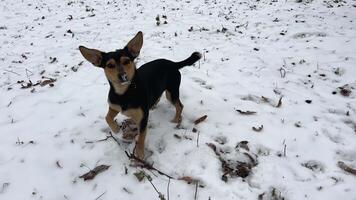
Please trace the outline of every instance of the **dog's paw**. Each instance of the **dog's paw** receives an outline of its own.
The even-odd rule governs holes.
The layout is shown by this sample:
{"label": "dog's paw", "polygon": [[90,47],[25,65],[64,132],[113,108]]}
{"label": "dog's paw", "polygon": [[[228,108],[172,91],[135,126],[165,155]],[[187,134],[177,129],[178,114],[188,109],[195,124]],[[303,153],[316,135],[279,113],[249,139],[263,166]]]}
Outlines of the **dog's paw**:
{"label": "dog's paw", "polygon": [[115,125],[111,127],[112,132],[115,134],[119,133],[120,129],[120,125],[119,127],[116,123]]}
{"label": "dog's paw", "polygon": [[135,152],[134,153],[137,158],[141,160],[144,160],[144,149],[142,148],[135,148]]}
{"label": "dog's paw", "polygon": [[181,123],[182,119],[182,117],[175,117],[170,121],[173,123],[177,123],[177,124]]}

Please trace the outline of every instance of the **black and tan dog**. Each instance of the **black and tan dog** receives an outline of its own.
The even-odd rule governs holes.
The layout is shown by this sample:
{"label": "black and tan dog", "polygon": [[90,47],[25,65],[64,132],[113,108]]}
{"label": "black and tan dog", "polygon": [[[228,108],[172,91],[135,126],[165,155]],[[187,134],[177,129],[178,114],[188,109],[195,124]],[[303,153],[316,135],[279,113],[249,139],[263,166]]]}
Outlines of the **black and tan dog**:
{"label": "black and tan dog", "polygon": [[144,144],[146,133],[149,111],[159,100],[165,90],[167,99],[175,106],[176,112],[172,122],[178,123],[181,119],[181,115],[183,106],[179,98],[179,89],[181,80],[181,76],[179,69],[193,64],[201,58],[201,53],[195,52],[188,58],[180,62],[175,62],[164,59],[160,59],[152,61],[143,65],[137,70],[134,61],[139,54],[143,43],[143,37],[142,32],[138,32],[136,36],[122,49],[107,53],[94,49],[90,49],[83,46],[79,47],[80,52],[85,58],[95,66],[103,68],[110,85],[108,98],[109,108],[106,118],[106,120],[113,132],[117,133],[119,130],[119,125],[113,120],[119,112],[131,118],[136,123],[139,128],[139,133],[135,151],[136,156],[143,160],[144,156]]}

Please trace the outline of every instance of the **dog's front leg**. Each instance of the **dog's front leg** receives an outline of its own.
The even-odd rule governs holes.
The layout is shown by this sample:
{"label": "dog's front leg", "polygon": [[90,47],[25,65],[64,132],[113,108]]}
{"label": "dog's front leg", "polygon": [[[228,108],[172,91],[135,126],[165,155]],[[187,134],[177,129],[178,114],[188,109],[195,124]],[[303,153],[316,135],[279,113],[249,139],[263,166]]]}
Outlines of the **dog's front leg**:
{"label": "dog's front leg", "polygon": [[135,152],[135,156],[142,160],[144,159],[144,151],[145,147],[144,142],[145,144],[145,139],[147,131],[148,115],[148,111],[146,114],[145,112],[139,124],[139,134],[136,143]]}
{"label": "dog's front leg", "polygon": [[106,121],[111,129],[114,133],[118,133],[120,129],[120,128],[116,122],[115,123],[114,119],[117,115],[120,112],[116,110],[115,110],[110,107],[109,108],[108,112],[106,116]]}

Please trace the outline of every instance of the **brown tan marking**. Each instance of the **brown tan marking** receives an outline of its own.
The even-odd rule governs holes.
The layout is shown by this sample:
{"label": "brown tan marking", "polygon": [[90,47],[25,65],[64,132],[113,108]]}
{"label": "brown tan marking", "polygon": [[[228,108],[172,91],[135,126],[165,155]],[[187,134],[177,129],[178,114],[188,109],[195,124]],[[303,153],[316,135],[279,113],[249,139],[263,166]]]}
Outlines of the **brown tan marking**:
{"label": "brown tan marking", "polygon": [[181,116],[182,112],[184,106],[183,105],[180,101],[179,99],[177,102],[173,103],[170,92],[168,90],[164,91],[166,92],[166,97],[169,102],[175,106],[176,112],[175,117],[171,120],[172,121],[170,122],[177,123],[181,122],[182,118]]}
{"label": "brown tan marking", "polygon": [[114,59],[110,59],[106,64],[106,66],[112,65],[115,67],[105,67],[104,70],[105,74],[107,78],[112,84],[117,94],[122,94],[127,90],[128,86],[129,85],[122,85],[119,80],[118,78],[119,72],[117,68],[117,67],[116,63]]}
{"label": "brown tan marking", "polygon": [[130,108],[130,109],[123,111],[123,114],[128,117],[135,121],[136,125],[137,123],[138,128],[143,117],[143,110],[140,108]]}
{"label": "brown tan marking", "polygon": [[109,107],[118,112],[121,112],[122,110],[121,106],[116,104],[114,104],[109,101],[108,100]]}
{"label": "brown tan marking", "polygon": [[141,125],[141,121],[143,117],[143,110],[140,108],[136,108],[134,109],[129,109],[123,112],[124,115],[131,118],[133,120],[134,120],[137,126],[138,128],[139,126],[139,133],[137,141],[136,140],[135,154],[138,158],[143,159],[144,157],[144,143],[147,130],[147,128],[146,128],[143,130],[141,130],[140,125]]}
{"label": "brown tan marking", "polygon": [[136,144],[135,151],[135,155],[142,160],[144,159],[144,145],[147,129],[146,127],[145,130],[141,131],[140,132],[138,136],[138,138]]}
{"label": "brown tan marking", "polygon": [[118,125],[114,120],[114,119],[117,115],[119,112],[115,110],[110,107],[109,108],[108,112],[106,116],[106,121],[111,129],[114,133],[118,133],[120,129]]}

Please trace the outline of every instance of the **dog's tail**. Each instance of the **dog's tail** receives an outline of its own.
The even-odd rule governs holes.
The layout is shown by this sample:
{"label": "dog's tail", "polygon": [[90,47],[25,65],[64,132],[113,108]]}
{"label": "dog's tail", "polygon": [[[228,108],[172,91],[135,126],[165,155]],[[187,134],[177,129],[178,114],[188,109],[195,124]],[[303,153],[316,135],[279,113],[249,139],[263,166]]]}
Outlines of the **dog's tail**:
{"label": "dog's tail", "polygon": [[180,62],[176,62],[176,65],[178,69],[180,69],[186,66],[190,66],[192,65],[202,57],[201,53],[197,52],[194,52],[190,57]]}

